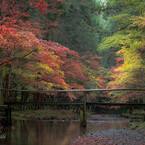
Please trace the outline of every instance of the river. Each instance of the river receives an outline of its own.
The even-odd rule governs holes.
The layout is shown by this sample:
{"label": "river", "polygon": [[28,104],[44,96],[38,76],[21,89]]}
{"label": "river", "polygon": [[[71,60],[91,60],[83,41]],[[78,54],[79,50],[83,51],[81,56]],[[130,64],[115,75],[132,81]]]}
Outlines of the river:
{"label": "river", "polygon": [[36,120],[17,120],[13,121],[12,126],[5,129],[2,129],[0,133],[0,145],[68,145],[74,140],[80,136],[84,135],[91,132],[106,130],[110,129],[114,129],[116,130],[129,127],[128,120],[125,119],[120,117],[117,117],[113,115],[92,115],[88,120],[86,129],[80,127],[79,121],[56,121]]}

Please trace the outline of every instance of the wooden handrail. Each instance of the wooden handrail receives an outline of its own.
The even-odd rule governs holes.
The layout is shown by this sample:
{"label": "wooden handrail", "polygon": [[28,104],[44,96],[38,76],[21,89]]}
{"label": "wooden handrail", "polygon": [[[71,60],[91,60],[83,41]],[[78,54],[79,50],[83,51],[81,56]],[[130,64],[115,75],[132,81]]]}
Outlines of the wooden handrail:
{"label": "wooden handrail", "polygon": [[111,89],[79,89],[65,90],[24,90],[10,89],[1,88],[0,90],[13,91],[29,92],[37,92],[35,93],[40,92],[46,93],[49,92],[47,93],[51,92],[49,93],[54,92],[87,92],[102,91],[145,91],[145,89],[140,88],[142,89],[136,88],[125,88]]}
{"label": "wooden handrail", "polygon": [[[83,102],[5,102],[5,104],[11,105],[15,104],[13,105],[21,104],[28,105],[32,104],[45,105],[50,105],[51,106],[56,105],[60,106],[58,105],[83,105]],[[108,106],[106,105],[111,106],[145,106],[145,104],[141,103],[109,103],[105,102],[107,103],[99,102],[86,102],[86,105],[95,105]]]}

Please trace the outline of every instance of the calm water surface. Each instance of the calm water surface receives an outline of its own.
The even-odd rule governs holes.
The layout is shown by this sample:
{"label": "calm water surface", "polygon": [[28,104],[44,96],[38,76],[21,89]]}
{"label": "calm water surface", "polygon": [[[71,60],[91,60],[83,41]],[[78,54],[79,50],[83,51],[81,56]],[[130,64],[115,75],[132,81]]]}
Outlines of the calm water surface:
{"label": "calm water surface", "polygon": [[92,120],[89,121],[86,129],[80,128],[80,125],[78,121],[46,121],[40,120],[36,121],[28,120],[22,120],[20,121],[14,121],[12,127],[10,127],[0,132],[0,145],[69,145],[70,142],[78,137],[90,132],[99,131],[109,129],[117,129],[126,128],[129,126],[127,121],[123,120],[119,121],[120,120],[114,121],[96,121]]}

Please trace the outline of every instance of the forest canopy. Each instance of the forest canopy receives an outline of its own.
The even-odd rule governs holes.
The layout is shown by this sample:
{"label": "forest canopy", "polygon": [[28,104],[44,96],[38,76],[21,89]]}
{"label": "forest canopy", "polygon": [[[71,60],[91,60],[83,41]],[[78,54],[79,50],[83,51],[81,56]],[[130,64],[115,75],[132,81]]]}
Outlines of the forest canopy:
{"label": "forest canopy", "polygon": [[[54,0],[3,0],[0,3],[0,88],[11,89],[33,89],[45,90],[60,89],[77,89],[100,88],[145,88],[145,22],[145,4],[143,0],[131,0],[129,1],[123,0]],[[143,93],[136,92],[132,93],[128,92],[122,92],[118,93],[110,92],[109,96],[115,101],[120,101],[125,102],[136,97],[141,98],[143,97]],[[70,94],[68,96],[72,99],[78,96]]]}

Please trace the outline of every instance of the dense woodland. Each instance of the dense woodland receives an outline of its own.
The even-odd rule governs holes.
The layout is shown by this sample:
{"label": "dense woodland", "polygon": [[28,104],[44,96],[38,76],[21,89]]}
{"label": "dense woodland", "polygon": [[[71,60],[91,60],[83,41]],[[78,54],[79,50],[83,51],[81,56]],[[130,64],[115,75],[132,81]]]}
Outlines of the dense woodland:
{"label": "dense woodland", "polygon": [[[75,89],[114,88],[145,88],[145,14],[145,0],[61,0],[1,0],[0,3],[0,88],[13,89],[22,90],[20,89],[41,90]],[[111,98],[111,101],[120,102],[124,102],[138,100],[142,100],[144,96],[144,92],[126,92],[110,92],[108,95],[103,93],[102,98],[105,96]],[[70,93],[65,96],[66,98],[75,99],[82,94],[72,94]],[[12,99],[12,93],[3,92],[2,96],[10,100]],[[54,94],[50,94],[49,95],[54,96]],[[91,98],[91,93],[89,97]]]}

